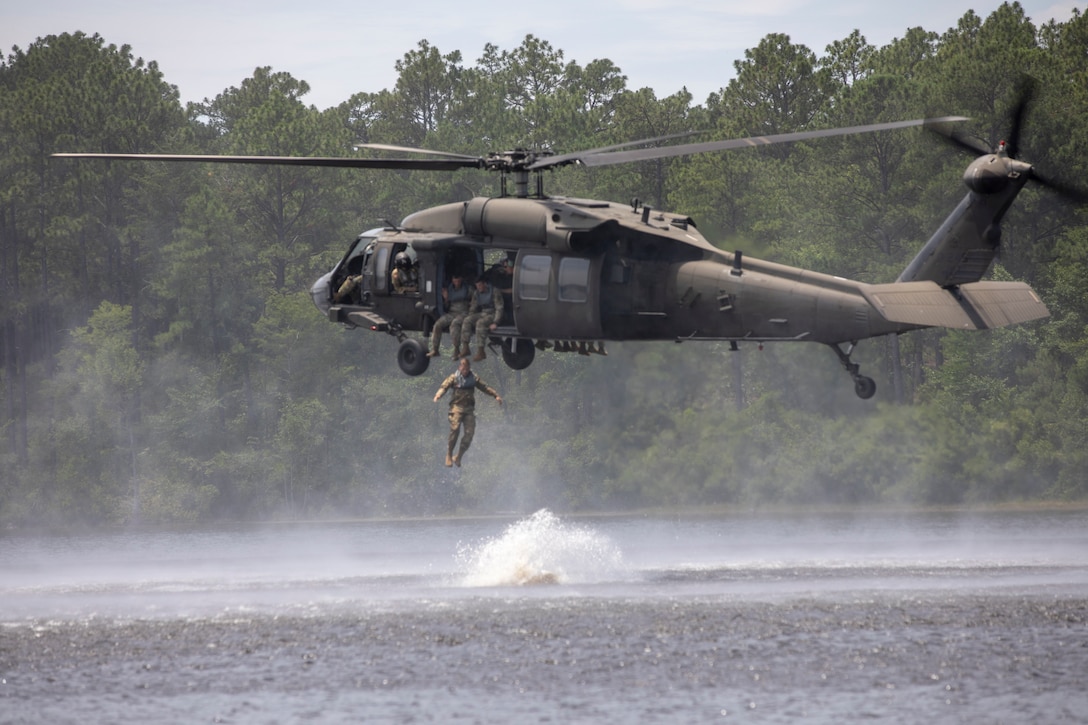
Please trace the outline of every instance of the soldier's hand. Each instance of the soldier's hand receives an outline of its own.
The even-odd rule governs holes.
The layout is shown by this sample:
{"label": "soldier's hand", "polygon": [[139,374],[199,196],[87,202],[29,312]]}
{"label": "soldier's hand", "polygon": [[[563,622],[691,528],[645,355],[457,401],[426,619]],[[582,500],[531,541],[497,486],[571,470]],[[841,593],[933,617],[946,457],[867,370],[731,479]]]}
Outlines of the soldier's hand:
{"label": "soldier's hand", "polygon": [[500,406],[503,405],[503,398],[500,396],[496,396],[496,400]]}
{"label": "soldier's hand", "polygon": [[434,401],[436,404],[439,400],[441,396],[440,394],[436,394],[434,397]]}

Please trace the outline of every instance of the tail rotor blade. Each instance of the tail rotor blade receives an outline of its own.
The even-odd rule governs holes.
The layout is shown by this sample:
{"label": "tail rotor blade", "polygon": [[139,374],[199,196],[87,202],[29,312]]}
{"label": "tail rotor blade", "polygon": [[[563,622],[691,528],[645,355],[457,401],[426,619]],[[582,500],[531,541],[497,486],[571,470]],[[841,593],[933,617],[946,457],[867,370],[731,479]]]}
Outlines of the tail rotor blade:
{"label": "tail rotor blade", "polygon": [[1033,180],[1077,204],[1088,204],[1088,190],[1040,175],[1033,167],[1031,175]]}
{"label": "tail rotor blade", "polygon": [[928,129],[954,148],[967,154],[974,158],[992,153],[992,149],[979,139],[963,136],[947,128],[938,126],[929,126]]}
{"label": "tail rotor blade", "polygon": [[1034,96],[1035,83],[1031,77],[1024,75],[1019,84],[1018,98],[1012,114],[1010,132],[1006,144],[1006,152],[1010,158],[1016,158],[1019,153],[1022,127],[1024,118]]}

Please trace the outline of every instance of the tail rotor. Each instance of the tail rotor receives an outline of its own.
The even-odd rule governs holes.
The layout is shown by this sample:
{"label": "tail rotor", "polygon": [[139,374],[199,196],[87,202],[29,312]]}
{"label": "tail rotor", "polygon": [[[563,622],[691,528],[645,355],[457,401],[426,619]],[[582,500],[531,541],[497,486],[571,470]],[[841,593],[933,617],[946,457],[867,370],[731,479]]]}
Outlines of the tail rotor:
{"label": "tail rotor", "polygon": [[[965,175],[965,181],[972,189],[981,193],[992,193],[998,190],[997,179],[993,167],[999,161],[1008,159],[1017,162],[1020,154],[1024,123],[1035,96],[1035,80],[1025,75],[1018,86],[1016,102],[1011,113],[1009,132],[1005,140],[1001,141],[994,150],[980,139],[962,135],[947,125],[939,124],[929,125],[928,129],[954,148],[970,155],[976,159]],[[1029,179],[1078,204],[1088,203],[1088,190],[1042,175],[1033,165],[1021,163],[1011,164],[1005,161],[1004,166],[1011,172],[1020,172],[1026,168]]]}

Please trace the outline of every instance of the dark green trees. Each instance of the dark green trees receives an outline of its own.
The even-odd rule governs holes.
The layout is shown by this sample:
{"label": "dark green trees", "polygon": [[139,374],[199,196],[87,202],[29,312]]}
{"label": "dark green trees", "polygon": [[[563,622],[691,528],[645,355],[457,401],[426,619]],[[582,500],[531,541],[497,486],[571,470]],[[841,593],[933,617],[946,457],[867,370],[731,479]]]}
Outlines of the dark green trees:
{"label": "dark green trees", "polygon": [[[857,358],[879,382],[877,401],[859,402],[831,352],[812,346],[610,345],[608,359],[546,353],[521,374],[489,361],[479,371],[509,402],[508,411],[484,410],[472,463],[457,481],[445,479],[441,463],[444,411],[430,402],[440,372],[410,380],[396,370],[391,338],[331,326],[315,312],[306,292],[357,233],[430,205],[495,193],[494,179],[473,171],[433,174],[57,161],[47,157],[57,150],[346,156],[356,143],[384,143],[474,153],[545,144],[560,152],[696,130],[718,138],[948,114],[971,115],[963,130],[992,145],[1005,135],[1025,72],[1038,80],[1020,147],[1044,175],[1065,182],[1088,177],[1088,71],[1085,16],[1037,28],[1016,4],[1005,4],[986,19],[969,12],[944,36],[913,27],[884,48],[872,47],[857,30],[818,53],[775,33],[737,60],[734,75],[701,106],[685,91],[660,99],[649,89],[629,89],[621,69],[605,58],[579,64],[545,40],[529,35],[514,49],[485,46],[474,61],[423,40],[396,62],[396,86],[366,91],[323,113],[306,104],[307,83],[265,67],[208,102],[184,108],[157,68],[94,35],[52,35],[10,55],[0,67],[0,468],[0,523],[29,525],[41,521],[165,521],[280,516],[359,516],[552,508],[798,504],[931,504],[1083,497],[1088,463],[1088,311],[1084,304],[1088,255],[1083,210],[1041,188],[1029,187],[1009,213],[995,277],[1029,279],[1054,313],[1045,323],[980,334],[925,332],[861,345]],[[646,203],[687,213],[722,247],[867,281],[891,281],[966,192],[958,180],[969,160],[916,130],[597,169],[562,169],[547,178],[550,193]]]}

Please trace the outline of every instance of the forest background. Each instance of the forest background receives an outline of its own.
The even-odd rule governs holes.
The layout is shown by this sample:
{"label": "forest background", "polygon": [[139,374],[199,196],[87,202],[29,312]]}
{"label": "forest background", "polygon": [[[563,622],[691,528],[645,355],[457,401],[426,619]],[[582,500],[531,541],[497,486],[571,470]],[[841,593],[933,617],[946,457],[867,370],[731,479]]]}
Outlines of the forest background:
{"label": "forest background", "polygon": [[[1024,73],[1037,80],[1020,153],[1050,178],[1088,179],[1088,17],[1035,27],[1014,2],[983,19],[969,12],[944,35],[913,27],[884,48],[872,47],[856,29],[818,54],[771,34],[736,61],[734,78],[699,106],[686,91],[659,100],[650,89],[628,89],[622,70],[605,58],[580,64],[534,35],[509,51],[488,44],[474,64],[422,41],[396,62],[396,87],[358,94],[325,111],[306,104],[307,83],[265,66],[215,98],[185,106],[155,64],[82,31],[47,37],[10,53],[0,68],[0,524],[7,526],[520,512],[544,506],[560,511],[789,505],[939,505],[1088,499],[1088,216],[1069,202],[1037,185],[1026,188],[1006,218],[1001,254],[991,276],[1032,283],[1053,313],[1048,321],[979,333],[932,330],[863,342],[854,357],[879,384],[876,399],[861,402],[833,353],[819,346],[640,343],[609,344],[607,358],[548,353],[517,374],[492,357],[476,369],[509,403],[480,402],[478,436],[462,470],[444,469],[445,404],[431,401],[450,360],[413,379],[398,371],[394,338],[332,325],[315,310],[307,290],[361,232],[431,205],[497,193],[494,179],[477,172],[439,173],[88,162],[49,159],[60,151],[344,156],[362,141],[475,154],[531,145],[569,151],[695,130],[726,138],[956,114],[972,117],[962,130],[994,146],[1006,135]],[[550,174],[549,193],[646,204],[692,215],[705,236],[724,248],[868,282],[891,282],[966,193],[960,179],[969,159],[918,129]]]}

